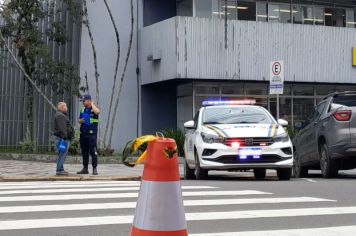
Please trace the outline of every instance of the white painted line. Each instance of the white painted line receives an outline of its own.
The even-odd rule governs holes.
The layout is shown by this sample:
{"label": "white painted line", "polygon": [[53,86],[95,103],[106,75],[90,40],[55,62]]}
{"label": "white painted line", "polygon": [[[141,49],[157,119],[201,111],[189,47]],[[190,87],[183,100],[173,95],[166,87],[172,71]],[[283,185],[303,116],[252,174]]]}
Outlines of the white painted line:
{"label": "white painted line", "polygon": [[186,214],[186,218],[190,221],[209,220],[239,219],[269,218],[278,217],[285,217],[308,216],[334,215],[349,214],[356,214],[356,207],[332,207],[328,208],[310,208],[290,209],[268,210],[261,210],[243,211],[221,212],[196,213],[190,213]]}
{"label": "white painted line", "polygon": [[296,229],[280,230],[258,231],[233,232],[215,233],[188,234],[191,236],[259,236],[263,235],[270,236],[300,236],[307,235],[330,236],[340,235],[347,236],[352,236],[356,235],[356,226],[341,226],[340,227],[336,227],[314,228]]}
{"label": "white painted line", "polygon": [[[79,189],[77,188],[61,189],[55,188],[57,189],[34,190],[18,190],[4,191],[0,191],[0,195],[21,194],[32,194],[53,193],[65,193],[86,192],[108,192],[129,191],[136,191],[140,190],[140,187],[126,187],[116,186],[118,187],[102,188],[87,188],[83,189],[83,188]],[[182,189],[186,190],[203,189],[215,189],[218,187],[204,186],[182,186]]]}
{"label": "white painted line", "polygon": [[[103,199],[126,198],[134,198],[138,197],[138,193],[106,193],[104,194],[83,194],[61,195],[47,195],[25,196],[18,196],[4,197],[0,197],[0,202],[6,202],[27,201],[47,201],[64,200],[87,199]],[[226,196],[255,195],[272,194],[269,193],[251,190],[247,190],[243,191],[205,191],[187,192],[183,192],[182,195],[187,197],[192,196]]]}
{"label": "white painted line", "polygon": [[[24,206],[18,206],[0,207],[0,214],[7,213],[15,213],[38,212],[67,211],[87,210],[122,209],[131,209],[136,207],[137,202],[121,202],[119,203],[101,203],[79,204],[48,205]],[[216,206],[231,205],[254,204],[268,204],[291,203],[296,203],[319,202],[335,202],[335,200],[323,199],[319,198],[301,197],[297,197],[295,198],[261,198],[239,199],[225,199],[203,200],[184,200],[184,204],[186,207],[191,206]]]}
{"label": "white painted line", "polygon": [[314,183],[318,182],[312,179],[307,178],[303,178],[303,180]]}
{"label": "white painted line", "polygon": [[[227,212],[216,212],[194,213],[187,213],[186,216],[187,221],[197,221],[242,219],[266,218],[279,217],[311,216],[339,215],[348,214],[356,214],[356,207],[336,207],[332,208],[308,208],[294,209],[272,210],[237,211]],[[0,230],[9,230],[28,229],[41,228],[64,227],[89,226],[92,225],[105,225],[132,224],[134,216],[130,215],[125,216],[109,216],[93,217],[71,218],[44,219],[28,220],[12,220],[0,221]]]}
{"label": "white painted line", "polygon": [[68,188],[79,188],[102,187],[131,187],[140,186],[140,183],[122,184],[114,184],[116,183],[108,184],[89,184],[89,183],[85,185],[74,185],[76,184],[68,185],[47,185],[19,186],[1,186],[0,184],[0,190],[12,190],[31,189],[49,189]]}

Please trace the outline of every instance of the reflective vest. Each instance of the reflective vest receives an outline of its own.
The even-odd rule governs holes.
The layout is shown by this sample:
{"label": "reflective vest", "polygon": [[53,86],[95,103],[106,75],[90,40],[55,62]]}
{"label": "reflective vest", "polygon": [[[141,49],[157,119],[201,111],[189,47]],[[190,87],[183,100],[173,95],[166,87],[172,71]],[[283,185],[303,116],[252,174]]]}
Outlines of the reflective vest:
{"label": "reflective vest", "polygon": [[80,111],[80,115],[79,119],[84,119],[85,123],[81,124],[80,130],[81,134],[89,134],[96,135],[98,130],[99,116],[93,112],[91,108],[88,108],[82,107]]}

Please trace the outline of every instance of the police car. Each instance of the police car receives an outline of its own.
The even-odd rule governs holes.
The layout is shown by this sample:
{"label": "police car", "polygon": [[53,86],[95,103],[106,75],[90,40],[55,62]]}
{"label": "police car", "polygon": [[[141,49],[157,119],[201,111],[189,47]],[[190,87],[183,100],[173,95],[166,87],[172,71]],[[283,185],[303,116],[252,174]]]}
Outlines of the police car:
{"label": "police car", "polygon": [[255,178],[260,180],[265,178],[266,174],[266,169],[275,169],[280,180],[289,180],[291,176],[293,163],[293,152],[292,143],[285,129],[289,122],[281,119],[277,122],[269,112],[264,108],[259,106],[255,106],[256,100],[244,100],[242,101],[207,101],[203,102],[203,106],[196,115],[194,120],[186,122],[184,126],[186,130],[184,149],[185,155],[185,163],[184,174],[186,179],[203,179],[207,178],[209,170],[227,170],[231,171],[248,170],[253,170]]}

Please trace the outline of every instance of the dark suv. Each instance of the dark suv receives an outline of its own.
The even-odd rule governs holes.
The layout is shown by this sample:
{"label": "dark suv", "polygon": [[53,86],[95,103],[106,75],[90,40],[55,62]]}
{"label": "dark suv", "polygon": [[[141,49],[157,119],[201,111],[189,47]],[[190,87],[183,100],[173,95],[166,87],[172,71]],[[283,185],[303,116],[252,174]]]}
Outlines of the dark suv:
{"label": "dark suv", "polygon": [[293,170],[295,178],[306,177],[309,169],[321,169],[323,177],[328,178],[337,176],[339,170],[344,170],[356,168],[356,91],[354,92],[340,92],[331,94],[324,98],[315,108],[313,113],[304,125],[304,128],[301,130],[293,141],[294,151],[294,159]]}

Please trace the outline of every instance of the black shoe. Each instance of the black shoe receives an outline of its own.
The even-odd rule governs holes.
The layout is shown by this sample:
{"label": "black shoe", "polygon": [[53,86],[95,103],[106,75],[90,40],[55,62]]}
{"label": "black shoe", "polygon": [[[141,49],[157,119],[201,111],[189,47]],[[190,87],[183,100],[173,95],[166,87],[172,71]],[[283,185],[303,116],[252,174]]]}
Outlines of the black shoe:
{"label": "black shoe", "polygon": [[98,175],[97,168],[93,168],[93,175]]}
{"label": "black shoe", "polygon": [[77,174],[89,174],[88,168],[83,168],[81,171],[77,172]]}

